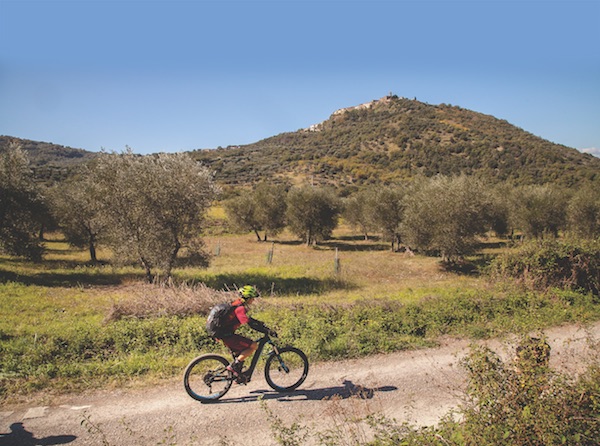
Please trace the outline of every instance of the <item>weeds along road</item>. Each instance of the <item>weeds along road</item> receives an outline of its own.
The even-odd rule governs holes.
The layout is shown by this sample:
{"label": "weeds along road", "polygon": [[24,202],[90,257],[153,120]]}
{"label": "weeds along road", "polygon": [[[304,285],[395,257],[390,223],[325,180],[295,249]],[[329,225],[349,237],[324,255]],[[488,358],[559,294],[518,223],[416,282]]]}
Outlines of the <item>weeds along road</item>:
{"label": "weeds along road", "polygon": [[[465,375],[459,361],[468,351],[470,342],[462,340],[445,340],[438,348],[397,353],[360,359],[311,365],[308,379],[300,389],[290,394],[276,394],[267,385],[262,374],[255,374],[253,381],[246,386],[235,385],[220,402],[206,405],[191,399],[184,391],[181,379],[150,388],[92,392],[88,394],[63,396],[45,405],[32,403],[26,406],[1,407],[0,412],[0,445],[126,445],[274,445],[271,416],[276,416],[287,428],[296,422],[303,427],[295,434],[298,438],[309,433],[305,444],[317,444],[315,432],[335,431],[345,438],[359,438],[366,433],[366,428],[357,427],[346,421],[377,412],[401,422],[423,425],[433,424],[460,401]],[[575,326],[557,327],[546,332],[552,350],[551,365],[560,370],[577,371],[589,353],[589,338],[600,339],[600,322],[586,329]],[[508,342],[488,341],[488,345],[505,358],[512,354]]]}

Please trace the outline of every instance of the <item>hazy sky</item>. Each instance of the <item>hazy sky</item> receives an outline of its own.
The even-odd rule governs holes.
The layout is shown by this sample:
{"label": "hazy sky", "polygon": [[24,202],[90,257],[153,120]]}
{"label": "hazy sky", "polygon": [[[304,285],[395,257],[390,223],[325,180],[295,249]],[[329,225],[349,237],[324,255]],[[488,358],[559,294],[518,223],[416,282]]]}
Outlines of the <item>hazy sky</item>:
{"label": "hazy sky", "polygon": [[335,110],[374,100],[391,93],[433,104],[445,103],[496,116],[543,138],[578,149],[595,149],[600,157],[600,0],[518,1],[289,0],[253,1],[154,0],[71,0],[0,0],[0,134],[99,151],[123,151],[127,145],[137,153],[186,150],[251,143],[283,132],[294,131],[327,119]]}

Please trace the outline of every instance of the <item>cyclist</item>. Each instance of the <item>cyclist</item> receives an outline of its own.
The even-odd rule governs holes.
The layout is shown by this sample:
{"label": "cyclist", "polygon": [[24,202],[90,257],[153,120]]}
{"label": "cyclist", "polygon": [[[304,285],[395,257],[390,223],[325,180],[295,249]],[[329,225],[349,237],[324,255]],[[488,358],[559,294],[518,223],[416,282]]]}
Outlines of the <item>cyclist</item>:
{"label": "cyclist", "polygon": [[247,315],[248,308],[260,294],[254,286],[247,285],[239,289],[239,298],[232,303],[234,310],[231,314],[226,324],[228,328],[227,333],[219,338],[234,354],[235,360],[227,367],[238,379],[243,381],[243,376],[242,371],[244,360],[251,356],[257,350],[258,346],[257,342],[235,333],[240,326],[246,324],[254,330],[276,336],[276,333],[268,328],[261,322]]}

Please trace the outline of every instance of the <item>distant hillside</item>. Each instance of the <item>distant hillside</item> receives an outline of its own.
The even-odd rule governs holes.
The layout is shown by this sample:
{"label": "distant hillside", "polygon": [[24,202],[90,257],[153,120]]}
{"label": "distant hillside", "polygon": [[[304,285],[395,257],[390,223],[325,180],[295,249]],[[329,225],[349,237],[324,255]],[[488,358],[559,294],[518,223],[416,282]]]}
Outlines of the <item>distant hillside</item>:
{"label": "distant hillside", "polygon": [[0,152],[6,149],[13,142],[19,145],[27,154],[30,160],[31,166],[35,176],[39,181],[49,183],[62,180],[68,175],[72,168],[81,163],[89,160],[96,156],[95,153],[45,142],[40,142],[5,136],[0,136]]}
{"label": "distant hillside", "polygon": [[[249,145],[193,151],[189,154],[214,169],[218,183],[226,185],[247,185],[262,180],[333,185],[339,188],[350,190],[365,184],[386,183],[411,179],[417,176],[450,175],[464,173],[488,178],[494,181],[510,181],[516,184],[541,184],[550,182],[572,187],[585,180],[600,181],[600,159],[565,146],[552,143],[495,117],[448,105],[433,105],[394,96],[389,96],[368,103],[336,111],[324,122],[299,131],[280,134]],[[94,157],[97,153],[51,144],[0,136],[0,151],[12,141],[17,141],[28,153],[37,176],[42,181],[55,181],[64,178],[72,167]]]}
{"label": "distant hillside", "polygon": [[394,96],[389,96],[366,104],[336,111],[327,120],[308,129],[282,134],[248,145],[212,150],[193,151],[193,156],[215,169],[219,180],[229,184],[243,184],[263,179],[278,179],[295,183],[308,181],[345,187],[409,179],[416,176],[449,175],[463,173],[477,175],[499,181],[509,180],[519,184],[551,182],[571,186],[585,179],[600,181],[600,159],[573,149],[544,140],[495,117],[448,105],[437,106]]}

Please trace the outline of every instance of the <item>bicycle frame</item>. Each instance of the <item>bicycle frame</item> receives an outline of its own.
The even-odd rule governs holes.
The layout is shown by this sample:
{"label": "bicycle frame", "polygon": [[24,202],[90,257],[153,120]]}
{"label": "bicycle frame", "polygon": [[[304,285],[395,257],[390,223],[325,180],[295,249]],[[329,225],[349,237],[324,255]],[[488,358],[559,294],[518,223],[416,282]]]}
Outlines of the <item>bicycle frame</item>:
{"label": "bicycle frame", "polygon": [[[258,343],[258,349],[254,353],[250,365],[244,373],[246,377],[248,382],[250,381],[261,355],[266,345],[269,344],[272,346],[273,350],[268,354],[270,355],[279,354],[277,345],[273,342],[268,334],[263,334],[265,335],[261,338],[254,341]],[[237,355],[231,351],[234,360],[237,356]]]}

